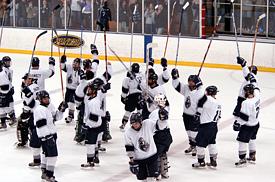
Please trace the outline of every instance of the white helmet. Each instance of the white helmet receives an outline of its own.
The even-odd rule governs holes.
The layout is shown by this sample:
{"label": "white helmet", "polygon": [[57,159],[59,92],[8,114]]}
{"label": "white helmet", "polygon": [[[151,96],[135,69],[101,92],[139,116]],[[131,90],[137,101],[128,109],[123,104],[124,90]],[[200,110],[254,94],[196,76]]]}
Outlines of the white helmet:
{"label": "white helmet", "polygon": [[156,102],[158,106],[163,107],[167,106],[166,105],[167,99],[165,95],[161,93],[157,94],[154,98],[155,103]]}

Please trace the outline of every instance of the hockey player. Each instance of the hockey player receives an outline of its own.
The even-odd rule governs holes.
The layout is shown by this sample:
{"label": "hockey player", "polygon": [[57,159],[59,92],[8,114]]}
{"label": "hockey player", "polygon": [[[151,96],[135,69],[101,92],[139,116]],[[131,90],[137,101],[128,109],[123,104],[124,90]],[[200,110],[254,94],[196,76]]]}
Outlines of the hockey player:
{"label": "hockey player", "polygon": [[41,141],[43,153],[42,152],[42,157],[41,166],[42,174],[41,178],[47,181],[52,182],[56,182],[54,175],[54,171],[55,165],[57,159],[58,153],[56,142],[57,136],[57,131],[54,122],[61,119],[63,117],[63,113],[67,107],[65,102],[63,102],[59,105],[58,110],[57,112],[54,107],[50,102],[50,98],[48,92],[44,90],[42,90],[38,92],[38,99],[40,103],[34,110],[34,122],[36,126],[37,134],[39,138]]}
{"label": "hockey player", "polygon": [[2,58],[3,64],[3,68],[7,75],[10,82],[10,86],[9,84],[10,90],[8,94],[9,96],[9,102],[10,112],[8,113],[10,122],[9,123],[10,126],[14,126],[17,122],[16,115],[15,117],[14,105],[14,101],[13,97],[14,93],[14,88],[12,84],[13,75],[13,71],[14,70],[10,69],[11,63],[11,58],[9,56],[5,56]]}
{"label": "hockey player", "polygon": [[[26,145],[28,141],[28,138],[29,130],[32,132],[31,137],[37,137],[36,130],[33,121],[33,110],[36,105],[36,94],[39,89],[38,85],[32,82],[34,81],[33,77],[27,73],[22,77],[23,81],[21,87],[21,97],[23,101],[23,111],[20,116],[18,120],[17,131],[17,137],[18,141],[19,141],[17,145],[18,147],[22,147]],[[36,163],[40,165],[40,150],[38,150],[37,155],[36,155],[34,151],[34,162],[32,163]],[[41,146],[40,142],[38,140],[38,144],[39,143],[37,147],[40,148]],[[35,143],[34,145],[32,142],[31,147],[34,147]],[[31,139],[31,141],[35,141],[35,139]]]}
{"label": "hockey player", "polygon": [[[75,93],[75,98],[76,108],[78,111],[77,121],[76,126],[76,134],[74,138],[75,141],[79,143],[80,143],[85,139],[85,135],[82,131],[83,121],[85,106],[84,99],[87,89],[88,82],[92,80],[94,78],[98,63],[97,61],[93,62],[89,59],[87,59],[83,61],[84,72],[82,69],[79,73],[80,79],[80,83],[77,87]],[[95,68],[92,67],[96,64]]]}
{"label": "hockey player", "polygon": [[63,55],[61,58],[61,69],[65,72],[67,73],[66,78],[66,85],[65,102],[68,103],[69,112],[68,113],[68,117],[65,118],[67,124],[73,121],[74,117],[74,113],[75,107],[74,109],[75,97],[75,92],[76,88],[79,84],[80,81],[79,74],[81,68],[80,67],[80,62],[81,62],[80,58],[75,58],[72,65],[65,62],[67,62],[66,55]]}
{"label": "hockey player", "polygon": [[126,78],[123,80],[122,87],[121,101],[124,105],[125,103],[125,113],[123,117],[121,126],[119,128],[122,130],[124,130],[125,126],[127,123],[132,112],[136,110],[136,108],[138,112],[141,112],[141,105],[139,104],[142,98],[141,91],[142,93],[140,85],[142,80],[142,76],[140,72],[140,67],[138,63],[133,63],[131,66],[131,73],[128,73]]}
{"label": "hockey player", "polygon": [[138,180],[149,181],[155,181],[158,175],[157,153],[157,149],[153,137],[156,125],[156,121],[149,119],[142,121],[142,115],[139,113],[132,113],[130,120],[131,127],[126,130],[124,135],[125,141],[125,146],[127,154],[130,160],[129,163],[131,172],[136,175]]}
{"label": "hockey player", "polygon": [[247,63],[243,58],[239,57],[237,57],[237,63],[242,66],[243,75],[245,79],[241,85],[238,96],[237,103],[233,112],[235,119],[233,126],[233,130],[238,131],[239,131],[240,125],[237,121],[238,116],[239,117],[241,105],[242,103],[245,99],[244,86],[250,83],[254,84],[257,88],[257,79],[256,74],[257,76],[257,70],[258,70],[256,66],[252,66],[248,67],[247,64]]}
{"label": "hockey player", "polygon": [[152,112],[149,116],[149,119],[155,120],[156,122],[156,126],[155,130],[154,139],[157,149],[158,159],[159,174],[158,179],[164,178],[165,179],[169,178],[168,171],[169,166],[168,165],[168,160],[167,153],[172,142],[172,138],[169,127],[168,122],[169,109],[167,101],[166,96],[162,94],[155,95],[154,102],[156,102],[158,106],[158,108]]}
{"label": "hockey player", "polygon": [[184,96],[184,101],[183,118],[185,129],[187,133],[189,139],[189,143],[190,147],[184,151],[186,154],[191,153],[194,157],[196,154],[196,143],[195,138],[197,134],[198,128],[198,123],[194,121],[194,117],[197,110],[197,107],[198,101],[204,94],[202,88],[202,82],[200,78],[196,75],[190,75],[188,78],[188,84],[184,84],[178,80],[179,76],[178,69],[174,68],[171,73],[172,77],[172,84],[175,89]]}
{"label": "hockey player", "polygon": [[[216,163],[217,158],[216,137],[218,130],[217,123],[221,116],[221,106],[219,102],[217,101],[216,96],[218,90],[216,86],[208,86],[205,91],[205,95],[199,100],[198,104],[198,108],[195,116],[196,120],[199,124],[198,131],[198,133],[196,137],[197,152],[197,156],[198,162],[191,165],[195,168],[204,167],[206,166],[206,165],[214,168],[217,167],[217,161]],[[210,161],[209,163],[205,163],[205,148],[208,147],[210,157]]]}
{"label": "hockey player", "polygon": [[31,64],[31,67],[30,74],[37,78],[37,80],[34,80],[38,85],[41,91],[45,89],[45,79],[49,78],[53,76],[55,72],[54,69],[55,63],[55,59],[53,57],[49,57],[49,69],[44,70],[40,69],[40,61],[38,57],[33,57]]}
{"label": "hockey player", "polygon": [[3,67],[3,62],[1,59],[0,64],[0,101],[0,118],[1,122],[0,125],[0,129],[6,129],[7,127],[6,123],[7,119],[7,114],[9,114],[11,113],[13,109],[10,107],[11,99],[11,94],[12,90],[9,78],[5,71]]}
{"label": "hockey player", "polygon": [[95,79],[95,80],[89,83],[88,83],[86,96],[87,95],[88,96],[88,100],[85,104],[85,108],[84,125],[86,129],[85,142],[87,150],[87,163],[85,164],[81,164],[81,167],[85,168],[88,167],[93,167],[95,163],[99,163],[99,159],[97,157],[97,161],[93,161],[95,160],[96,150],[96,145],[98,140],[98,136],[102,131],[101,126],[102,128],[102,119],[105,115],[105,112],[103,107],[102,106],[102,99],[100,95],[98,94],[99,90],[103,84],[103,80],[101,80]]}
{"label": "hockey player", "polygon": [[[246,99],[242,102],[240,110],[239,117],[237,121],[241,126],[240,127],[238,135],[237,140],[239,143],[239,161],[235,163],[236,166],[240,166],[246,164],[247,160],[254,163],[256,160],[256,145],[255,143],[257,134],[259,127],[259,121],[258,117],[260,109],[260,93],[259,88],[254,86],[255,85],[250,83],[246,85],[245,85],[243,89],[244,89],[245,97]],[[248,144],[249,152],[249,156],[246,160],[247,147],[247,144]]]}

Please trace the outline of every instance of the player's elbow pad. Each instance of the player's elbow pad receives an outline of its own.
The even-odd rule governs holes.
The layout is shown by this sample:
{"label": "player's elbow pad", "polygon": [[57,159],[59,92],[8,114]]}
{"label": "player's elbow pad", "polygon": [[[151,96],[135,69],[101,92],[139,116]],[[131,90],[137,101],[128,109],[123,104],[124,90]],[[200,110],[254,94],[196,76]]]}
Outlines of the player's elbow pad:
{"label": "player's elbow pad", "polygon": [[99,118],[99,116],[94,114],[90,113],[89,118],[91,120],[97,122]]}
{"label": "player's elbow pad", "polygon": [[134,150],[134,146],[130,145],[125,145],[126,152],[133,152]]}
{"label": "player's elbow pad", "polygon": [[249,116],[246,114],[242,112],[240,112],[240,116],[239,116],[242,120],[247,121],[249,120]]}

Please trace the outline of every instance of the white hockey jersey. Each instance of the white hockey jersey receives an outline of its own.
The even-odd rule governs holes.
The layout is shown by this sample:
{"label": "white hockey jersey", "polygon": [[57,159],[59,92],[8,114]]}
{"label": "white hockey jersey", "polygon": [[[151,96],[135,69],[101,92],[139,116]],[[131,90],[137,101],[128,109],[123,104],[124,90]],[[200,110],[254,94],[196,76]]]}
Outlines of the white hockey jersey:
{"label": "white hockey jersey", "polygon": [[188,85],[189,84],[183,84],[183,83],[178,80],[180,79],[174,79],[176,80],[172,80],[172,84],[175,89],[181,94],[184,96],[184,106],[183,113],[190,115],[194,115],[196,113],[197,109],[198,100],[203,97],[204,93],[202,86],[196,89],[191,91]]}
{"label": "white hockey jersey", "polygon": [[[160,85],[162,85],[168,82],[170,78],[170,74],[167,68],[165,69],[164,69],[162,73],[158,74],[158,78],[157,83]],[[154,66],[153,68],[150,64],[148,67],[148,69],[153,69],[155,72],[154,68]]]}
{"label": "white hockey jersey", "polygon": [[124,78],[122,85],[122,92],[121,97],[125,98],[128,94],[129,95],[136,93],[140,93],[142,92],[140,87],[139,85],[144,79],[143,75],[140,73],[136,73],[135,75],[136,79],[132,79],[128,77]]}
{"label": "white hockey jersey", "polygon": [[31,69],[29,74],[33,76],[35,81],[38,85],[40,89],[40,90],[44,90],[45,88],[45,79],[49,78],[53,76],[55,72],[54,70],[54,66],[51,64],[49,64],[49,69],[45,70],[39,69]]}
{"label": "white hockey jersey", "polygon": [[61,69],[65,72],[67,73],[66,78],[66,86],[67,88],[75,90],[79,84],[80,82],[79,71],[77,70],[76,72],[73,68],[72,64],[69,64],[61,63]]}
{"label": "white hockey jersey", "polygon": [[[158,112],[159,112],[159,108],[155,109],[151,114],[150,112],[149,119],[150,119],[157,122],[159,129],[159,130],[163,130],[167,128],[169,128],[168,120],[160,120]],[[165,109],[166,110],[169,112],[170,108],[166,106]]]}
{"label": "white hockey jersey", "polygon": [[27,111],[31,111],[32,112],[35,106],[36,102],[35,102],[37,95],[36,95],[39,90],[39,86],[36,84],[34,83],[30,85],[29,84],[28,89],[29,93],[26,93],[26,94],[22,92],[21,97],[22,95],[23,105],[23,109]]}
{"label": "white hockey jersey", "polygon": [[6,94],[10,91],[11,87],[10,86],[10,82],[7,75],[5,71],[4,70],[0,72],[0,93],[2,94]]}
{"label": "white hockey jersey", "polygon": [[213,122],[218,122],[218,121],[221,117],[221,105],[218,100],[212,97],[213,96],[208,96],[204,95],[202,99],[199,102],[203,101],[202,106],[203,107],[200,107],[200,103],[197,111],[201,114],[200,117],[200,124],[203,124]]}
{"label": "white hockey jersey", "polygon": [[12,87],[13,71],[13,70],[9,68],[5,67],[3,67],[3,69],[7,75],[8,78],[10,82],[10,87]]}
{"label": "white hockey jersey", "polygon": [[238,118],[238,122],[242,125],[253,126],[257,125],[259,122],[258,117],[260,109],[260,92],[258,88],[257,88],[255,89],[254,90],[254,97],[252,98],[245,98],[247,99],[242,102],[240,113],[240,117]]}
{"label": "white hockey jersey", "polygon": [[[167,95],[166,94],[164,86],[160,85],[157,86],[153,88],[149,87],[148,88],[148,93],[151,100],[154,100],[154,97],[159,94]],[[148,103],[148,111],[151,112],[158,108],[157,102],[156,104],[154,101],[150,103]]]}
{"label": "white hockey jersey", "polygon": [[128,152],[128,156],[133,158],[135,160],[141,160],[146,159],[152,156],[157,153],[157,149],[153,137],[155,129],[156,121],[149,119],[147,119],[142,122],[142,126],[139,131],[134,130],[132,127],[128,128],[125,132],[124,136],[125,142],[125,146],[131,146],[135,147],[133,152]]}
{"label": "white hockey jersey", "polygon": [[38,137],[41,138],[45,137],[49,135],[55,134],[57,131],[54,122],[63,118],[63,113],[59,111],[55,110],[54,106],[51,103],[46,107],[40,104],[36,106],[33,113],[34,117],[34,123],[36,127]]}
{"label": "white hockey jersey", "polygon": [[104,107],[103,105],[102,107],[102,99],[100,95],[98,95],[94,98],[90,99],[85,103],[85,107],[84,122],[89,128],[96,128],[100,126],[101,126],[102,122],[102,117],[105,116]]}

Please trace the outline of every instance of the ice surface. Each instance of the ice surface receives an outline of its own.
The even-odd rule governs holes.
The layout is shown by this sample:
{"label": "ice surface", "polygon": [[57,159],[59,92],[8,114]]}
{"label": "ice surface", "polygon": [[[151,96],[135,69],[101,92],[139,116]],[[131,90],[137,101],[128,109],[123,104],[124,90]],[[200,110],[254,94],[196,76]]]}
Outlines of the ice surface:
{"label": "ice surface", "polygon": [[[202,68],[201,77],[205,86],[212,85],[216,85],[220,91],[216,97],[222,102],[222,117],[217,138],[218,156],[218,167],[216,170],[206,169],[192,169],[191,165],[197,158],[184,154],[184,149],[188,147],[187,137],[182,120],[183,96],[177,93],[172,86],[171,81],[165,85],[167,96],[171,105],[170,120],[170,125],[174,141],[168,154],[171,168],[169,170],[170,178],[162,181],[180,182],[181,181],[191,181],[196,182],[200,181],[223,182],[227,182],[231,181],[238,182],[245,181],[254,182],[258,181],[273,182],[275,178],[275,161],[274,157],[275,143],[275,127],[274,123],[275,99],[275,75],[272,73],[257,73],[262,95],[262,104],[260,113],[261,127],[258,134],[257,143],[257,165],[249,165],[244,168],[236,168],[234,164],[238,159],[238,145],[235,139],[237,134],[232,129],[232,125],[233,121],[232,112],[235,105],[240,85],[243,79],[241,70],[235,71],[219,69],[212,69]],[[107,107],[111,114],[111,132],[113,139],[108,143],[102,145],[107,148],[107,153],[100,153],[100,166],[89,170],[84,170],[80,168],[80,164],[86,162],[86,150],[85,146],[78,145],[73,140],[75,123],[70,124],[66,124],[64,119],[55,123],[58,129],[58,144],[59,154],[55,174],[57,180],[63,182],[89,181],[100,182],[128,182],[136,180],[135,176],[131,174],[128,168],[128,158],[125,151],[123,140],[123,134],[119,129],[124,111],[124,107],[120,100],[122,79],[127,74],[120,62],[112,62],[114,74],[111,80],[111,90],[108,94],[107,99]],[[14,145],[16,139],[15,128],[8,128],[7,131],[0,131],[0,181],[25,182],[34,182],[41,181],[40,177],[41,173],[39,169],[32,169],[27,166],[32,160],[32,153],[30,148],[20,149],[16,149]],[[13,61],[12,68],[14,71],[13,84],[15,87],[15,94],[14,96],[16,113],[18,117],[23,107],[20,98],[20,92],[21,78],[28,69],[30,57],[30,55],[9,54]],[[50,93],[51,101],[57,107],[62,100],[59,68],[57,63],[55,76],[46,81],[46,88]],[[190,74],[196,74],[199,68],[183,67],[178,67],[180,74],[180,79],[186,81]],[[48,68],[48,57],[40,57],[42,66]],[[105,62],[101,60],[98,74],[103,73],[105,66]],[[158,72],[161,72],[161,65],[156,65]],[[0,57],[5,56],[1,52]],[[143,64],[142,69],[146,68]],[[62,77],[65,78],[64,72]],[[172,70],[172,66],[168,68]]]}

